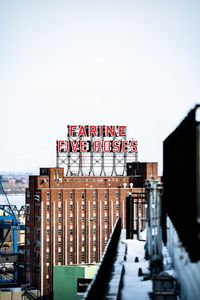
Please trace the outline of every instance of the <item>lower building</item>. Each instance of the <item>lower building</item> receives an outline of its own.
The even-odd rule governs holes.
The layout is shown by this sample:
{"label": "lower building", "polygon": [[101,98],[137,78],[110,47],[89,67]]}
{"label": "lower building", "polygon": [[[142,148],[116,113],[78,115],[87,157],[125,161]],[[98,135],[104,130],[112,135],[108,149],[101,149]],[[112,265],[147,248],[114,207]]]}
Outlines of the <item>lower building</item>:
{"label": "lower building", "polygon": [[[53,287],[53,270],[54,266],[59,265],[89,264],[99,262],[105,246],[112,231],[116,221],[119,216],[122,220],[122,227],[126,229],[126,197],[131,193],[139,193],[143,194],[145,190],[144,186],[138,186],[137,176],[64,176],[64,168],[40,168],[40,176],[29,176],[29,187],[26,191],[26,279],[29,286],[34,287],[40,290],[42,295],[51,294]],[[152,163],[145,163],[145,172],[141,174],[148,179],[148,174],[157,178],[157,169],[154,169],[154,174],[150,173],[148,168],[152,168]],[[145,220],[145,206],[142,204],[136,212]]]}
{"label": "lower building", "polygon": [[66,300],[64,299],[73,300],[81,300],[87,288],[87,287],[94,276],[97,270],[98,266],[96,265],[88,264],[90,265],[84,265],[62,266],[54,266],[53,276],[54,280],[53,285],[53,299],[56,300]]}

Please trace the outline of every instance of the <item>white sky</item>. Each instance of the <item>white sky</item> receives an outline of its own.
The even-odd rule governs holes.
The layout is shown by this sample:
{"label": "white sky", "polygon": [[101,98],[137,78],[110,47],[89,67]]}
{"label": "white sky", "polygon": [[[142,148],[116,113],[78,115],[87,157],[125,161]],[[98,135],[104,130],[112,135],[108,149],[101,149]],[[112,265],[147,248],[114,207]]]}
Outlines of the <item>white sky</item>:
{"label": "white sky", "polygon": [[55,166],[56,158],[56,139],[65,139],[67,124],[88,124],[127,125],[128,137],[139,140],[139,161],[158,161],[162,174],[162,142],[175,128],[192,107],[200,101],[200,1],[156,0],[67,0],[0,0],[0,99],[1,103],[0,116],[1,139],[0,156],[0,171],[38,171],[39,167]]}

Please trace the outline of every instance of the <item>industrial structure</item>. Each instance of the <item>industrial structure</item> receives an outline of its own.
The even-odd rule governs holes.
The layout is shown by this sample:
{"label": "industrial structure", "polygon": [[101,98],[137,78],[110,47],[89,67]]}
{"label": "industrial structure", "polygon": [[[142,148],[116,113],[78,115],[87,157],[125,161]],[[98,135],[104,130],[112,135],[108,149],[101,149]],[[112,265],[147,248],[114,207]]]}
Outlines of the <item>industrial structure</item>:
{"label": "industrial structure", "polygon": [[16,285],[19,283],[19,279],[22,275],[23,271],[21,270],[19,273],[19,245],[20,237],[24,236],[25,227],[24,222],[24,218],[25,212],[23,207],[18,211],[17,207],[10,204],[8,197],[4,190],[0,176],[0,194],[4,196],[4,203],[0,204],[0,286],[11,285]]}

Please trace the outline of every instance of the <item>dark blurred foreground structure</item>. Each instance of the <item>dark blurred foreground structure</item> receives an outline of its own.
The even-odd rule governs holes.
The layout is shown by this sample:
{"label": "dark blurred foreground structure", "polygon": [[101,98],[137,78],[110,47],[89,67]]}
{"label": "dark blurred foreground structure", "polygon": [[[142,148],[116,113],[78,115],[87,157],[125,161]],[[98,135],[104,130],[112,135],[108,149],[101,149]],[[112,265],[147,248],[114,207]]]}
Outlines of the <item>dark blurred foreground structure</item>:
{"label": "dark blurred foreground structure", "polygon": [[[192,262],[196,262],[200,260],[200,106],[196,106],[173,132],[168,136],[164,142],[164,171],[163,175],[164,181],[163,212],[163,216],[169,216],[177,232],[181,242],[188,252]],[[166,233],[166,221],[163,217],[163,227]],[[164,233],[165,239],[166,241],[166,236]]]}

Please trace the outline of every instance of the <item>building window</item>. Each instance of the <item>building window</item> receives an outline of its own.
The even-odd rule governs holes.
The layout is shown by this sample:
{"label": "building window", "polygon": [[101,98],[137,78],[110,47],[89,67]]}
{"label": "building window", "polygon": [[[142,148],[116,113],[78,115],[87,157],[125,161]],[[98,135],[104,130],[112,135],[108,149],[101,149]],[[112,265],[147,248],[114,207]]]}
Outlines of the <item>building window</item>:
{"label": "building window", "polygon": [[70,200],[73,200],[73,192],[70,192]]}
{"label": "building window", "polygon": [[61,223],[62,219],[61,217],[58,217],[58,223]]}
{"label": "building window", "polygon": [[30,214],[30,204],[26,204],[26,214]]}
{"label": "building window", "polygon": [[58,256],[58,262],[61,262],[62,260],[62,255],[59,251]]}
{"label": "building window", "polygon": [[50,193],[48,191],[46,194],[46,200],[50,200]]}
{"label": "building window", "polygon": [[62,230],[60,229],[58,229],[58,235],[61,235],[62,234]]}
{"label": "building window", "polygon": [[50,260],[50,255],[48,251],[46,254],[46,262],[49,262]]}
{"label": "building window", "polygon": [[83,251],[81,254],[81,261],[84,262],[85,260],[85,253]]}
{"label": "building window", "polygon": [[96,200],[96,191],[94,191],[93,194],[93,199]]}
{"label": "building window", "polygon": [[104,192],[104,199],[108,199],[108,192]]}
{"label": "building window", "polygon": [[81,194],[81,198],[84,199],[85,199],[85,193],[83,191]]}
{"label": "building window", "polygon": [[116,199],[119,199],[119,192],[116,192]]}
{"label": "building window", "polygon": [[57,180],[55,179],[59,180],[59,171],[58,170],[54,170],[54,180]]}

